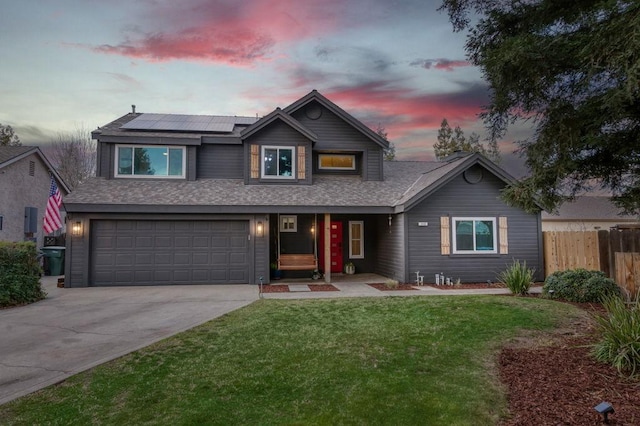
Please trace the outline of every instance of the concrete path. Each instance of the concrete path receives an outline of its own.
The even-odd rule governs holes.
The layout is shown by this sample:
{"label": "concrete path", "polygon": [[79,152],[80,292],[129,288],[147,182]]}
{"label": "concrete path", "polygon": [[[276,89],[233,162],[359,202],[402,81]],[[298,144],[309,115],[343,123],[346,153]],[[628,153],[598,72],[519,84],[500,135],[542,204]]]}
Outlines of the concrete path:
{"label": "concrete path", "polygon": [[57,288],[57,277],[43,277],[43,285],[49,296],[44,300],[27,306],[0,310],[0,404],[4,403],[62,380],[70,376],[138,349],[247,305],[258,299],[257,285],[178,286],[109,288]]}

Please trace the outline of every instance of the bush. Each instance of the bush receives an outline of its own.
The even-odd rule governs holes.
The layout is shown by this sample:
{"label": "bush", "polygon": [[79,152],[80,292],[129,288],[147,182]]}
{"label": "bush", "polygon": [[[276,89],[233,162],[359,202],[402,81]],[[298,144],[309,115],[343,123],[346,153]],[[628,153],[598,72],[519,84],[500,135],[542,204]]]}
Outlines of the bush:
{"label": "bush", "polygon": [[534,269],[527,268],[526,261],[521,262],[518,260],[513,260],[513,263],[509,266],[497,276],[498,281],[505,285],[510,290],[512,294],[519,295],[523,295],[528,294],[533,278],[535,271]]}
{"label": "bush", "polygon": [[46,295],[40,284],[41,269],[38,261],[36,248],[35,244],[30,242],[18,243],[0,242],[0,306],[10,306],[33,302],[43,299]]}
{"label": "bush", "polygon": [[607,312],[606,316],[596,316],[597,327],[601,340],[594,345],[592,353],[598,360],[612,365],[622,374],[630,376],[640,375],[640,296],[636,297],[635,302],[627,304],[623,298],[618,296],[608,296],[603,299],[603,304]]}
{"label": "bush", "polygon": [[385,287],[389,289],[398,289],[399,285],[399,283],[397,280],[389,279],[384,282]]}
{"label": "bush", "polygon": [[543,296],[553,299],[563,299],[571,302],[584,303],[592,302],[597,303],[601,302],[606,296],[615,296],[620,295],[620,290],[615,282],[600,271],[591,271],[579,268],[579,269],[556,272],[546,278],[543,288]]}

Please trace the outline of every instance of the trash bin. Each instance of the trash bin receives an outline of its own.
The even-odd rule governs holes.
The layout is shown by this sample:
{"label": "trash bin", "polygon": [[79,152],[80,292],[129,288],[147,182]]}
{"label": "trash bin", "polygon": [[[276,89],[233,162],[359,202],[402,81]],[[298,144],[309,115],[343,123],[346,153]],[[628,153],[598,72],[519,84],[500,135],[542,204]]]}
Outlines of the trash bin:
{"label": "trash bin", "polygon": [[56,276],[63,275],[64,267],[65,247],[61,246],[49,246],[47,247],[42,247],[41,250],[46,261],[45,264],[45,275]]}

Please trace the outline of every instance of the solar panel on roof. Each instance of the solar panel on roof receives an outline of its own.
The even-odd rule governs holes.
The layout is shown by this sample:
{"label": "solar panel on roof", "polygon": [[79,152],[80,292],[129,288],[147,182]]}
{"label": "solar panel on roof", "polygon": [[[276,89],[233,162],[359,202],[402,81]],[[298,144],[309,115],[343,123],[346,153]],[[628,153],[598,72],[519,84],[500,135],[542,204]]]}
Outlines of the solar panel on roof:
{"label": "solar panel on roof", "polygon": [[129,130],[161,130],[174,131],[197,132],[214,132],[231,133],[236,125],[249,125],[256,122],[257,118],[250,117],[220,116],[190,115],[170,114],[144,113],[120,127]]}

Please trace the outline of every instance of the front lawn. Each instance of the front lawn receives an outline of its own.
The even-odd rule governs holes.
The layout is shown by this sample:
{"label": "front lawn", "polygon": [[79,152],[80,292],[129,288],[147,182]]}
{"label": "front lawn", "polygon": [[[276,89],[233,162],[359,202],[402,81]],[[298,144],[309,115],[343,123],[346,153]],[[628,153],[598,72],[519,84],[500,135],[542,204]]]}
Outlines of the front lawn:
{"label": "front lawn", "polygon": [[500,345],[514,335],[552,328],[568,317],[576,317],[583,314],[571,305],[536,298],[453,296],[314,300],[262,300],[240,310],[112,362],[75,376],[62,383],[0,407],[0,424],[193,424],[262,424],[392,424],[493,425],[506,412],[506,399],[495,375],[494,359]]}

